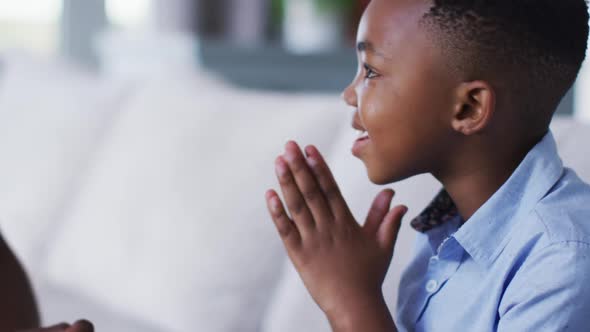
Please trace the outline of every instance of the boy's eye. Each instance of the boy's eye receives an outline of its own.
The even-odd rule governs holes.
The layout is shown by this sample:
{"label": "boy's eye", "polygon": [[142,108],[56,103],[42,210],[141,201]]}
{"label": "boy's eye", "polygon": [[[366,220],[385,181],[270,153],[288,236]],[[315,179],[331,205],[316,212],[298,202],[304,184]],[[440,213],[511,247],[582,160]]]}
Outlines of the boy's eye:
{"label": "boy's eye", "polygon": [[365,71],[365,78],[368,79],[372,79],[377,77],[378,75],[371,67],[366,64],[363,64]]}

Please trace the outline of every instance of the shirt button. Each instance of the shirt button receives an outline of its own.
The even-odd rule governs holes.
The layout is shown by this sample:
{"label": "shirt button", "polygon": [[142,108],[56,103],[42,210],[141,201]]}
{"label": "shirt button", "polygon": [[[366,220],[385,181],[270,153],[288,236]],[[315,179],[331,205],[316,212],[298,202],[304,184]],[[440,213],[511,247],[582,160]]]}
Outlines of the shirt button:
{"label": "shirt button", "polygon": [[429,261],[430,261],[430,264],[433,265],[437,263],[438,263],[439,259],[439,257],[437,256],[432,256]]}
{"label": "shirt button", "polygon": [[426,285],[426,290],[428,293],[432,293],[436,291],[438,286],[438,282],[435,280],[429,280]]}

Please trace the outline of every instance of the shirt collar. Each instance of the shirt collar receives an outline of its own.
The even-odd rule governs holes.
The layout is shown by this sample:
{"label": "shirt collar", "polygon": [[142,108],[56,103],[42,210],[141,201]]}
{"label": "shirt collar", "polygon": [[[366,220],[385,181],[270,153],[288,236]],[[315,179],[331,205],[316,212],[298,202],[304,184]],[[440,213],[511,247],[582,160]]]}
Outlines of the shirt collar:
{"label": "shirt collar", "polygon": [[411,226],[416,230],[424,233],[437,227],[445,223],[458,215],[458,210],[454,202],[446,190],[442,189],[439,193],[422,213],[411,221]]}
{"label": "shirt collar", "polygon": [[[527,155],[506,183],[465,223],[458,230],[453,236],[457,241],[475,261],[488,266],[495,260],[508,242],[511,229],[522,217],[533,209],[536,203],[540,201],[557,182],[563,173],[563,164],[558,154],[553,134],[549,132]],[[457,208],[447,192],[443,190],[423,212],[411,222],[412,227],[421,232],[427,232],[448,222],[458,216]]]}

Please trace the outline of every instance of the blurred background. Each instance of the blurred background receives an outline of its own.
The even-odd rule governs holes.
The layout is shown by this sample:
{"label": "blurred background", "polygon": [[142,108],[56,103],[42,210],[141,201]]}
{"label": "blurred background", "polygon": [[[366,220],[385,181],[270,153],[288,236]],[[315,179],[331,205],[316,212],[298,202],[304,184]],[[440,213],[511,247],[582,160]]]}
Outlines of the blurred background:
{"label": "blurred background", "polygon": [[[94,322],[98,331],[145,332],[190,331],[225,332],[330,332],[326,319],[309,296],[285,253],[266,210],[264,192],[276,186],[273,163],[287,140],[316,145],[324,154],[356,219],[362,221],[374,195],[383,188],[369,183],[364,165],[349,153],[356,134],[350,126],[351,109],[345,106],[339,95],[355,74],[357,66],[354,45],[356,26],[368,0],[0,0],[0,229],[32,278],[44,323],[72,321],[84,316]],[[590,66],[585,65],[577,83],[561,103],[553,128],[566,165],[574,167],[585,180],[590,181],[590,161],[584,148],[590,140]],[[396,199],[411,208],[409,215],[417,215],[441,187],[431,176],[419,176],[395,185]],[[402,227],[384,290],[389,307],[394,311],[400,274],[412,254],[414,231],[405,222]]]}
{"label": "blurred background", "polygon": [[72,61],[92,67],[109,74],[128,75],[180,66],[202,66],[219,73],[231,81],[249,87],[282,90],[334,91],[342,88],[355,72],[355,58],[352,48],[356,25],[366,1],[358,0],[127,0],[31,0],[15,1],[3,0],[0,5],[0,50],[13,49],[25,49],[46,56],[62,56]]}
{"label": "blurred background", "polygon": [[[88,0],[3,0],[0,4],[0,50],[22,49],[48,56],[61,56],[112,75],[135,75],[182,66],[198,66],[212,70],[238,85],[255,88],[290,91],[337,91],[343,88],[355,71],[355,58],[352,49],[357,22],[368,0]],[[559,113],[574,114],[585,120],[590,117],[584,92],[589,71],[584,69],[577,87],[578,94],[572,91],[565,99]]]}

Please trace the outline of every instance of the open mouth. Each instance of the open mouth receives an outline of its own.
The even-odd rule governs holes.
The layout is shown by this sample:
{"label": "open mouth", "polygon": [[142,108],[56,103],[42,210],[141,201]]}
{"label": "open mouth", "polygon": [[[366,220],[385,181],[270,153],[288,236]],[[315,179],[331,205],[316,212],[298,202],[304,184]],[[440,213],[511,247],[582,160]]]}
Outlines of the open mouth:
{"label": "open mouth", "polygon": [[359,135],[358,134],[357,142],[367,140],[369,139],[369,136],[367,132],[362,130],[358,131]]}
{"label": "open mouth", "polygon": [[369,142],[370,138],[367,132],[363,130],[361,130],[360,132],[359,130],[359,135],[352,148],[352,154],[358,157],[360,156],[362,151]]}

